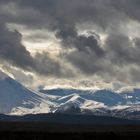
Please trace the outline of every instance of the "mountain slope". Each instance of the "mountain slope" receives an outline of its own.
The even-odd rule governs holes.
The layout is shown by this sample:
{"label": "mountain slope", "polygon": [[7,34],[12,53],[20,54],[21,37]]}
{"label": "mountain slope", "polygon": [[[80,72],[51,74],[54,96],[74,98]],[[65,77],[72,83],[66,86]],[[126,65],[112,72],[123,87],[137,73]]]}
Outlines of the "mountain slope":
{"label": "mountain slope", "polygon": [[96,91],[88,90],[65,89],[53,89],[51,90],[43,90],[41,91],[46,99],[49,98],[54,104],[55,102],[55,107],[51,108],[51,112],[59,113],[76,114],[85,114],[85,115],[89,114],[101,116],[112,116],[124,118],[133,119],[140,119],[140,90],[135,88],[133,92],[129,92],[117,93],[112,91],[106,90],[100,90]]}
{"label": "mountain slope", "polygon": [[43,105],[43,110],[44,112],[48,112],[49,110],[49,106],[45,100],[38,94],[31,91],[27,89],[19,83],[5,74],[1,72],[0,73],[0,113],[9,114],[18,114],[20,115],[30,113],[37,113],[42,112],[41,108]]}
{"label": "mountain slope", "polygon": [[31,114],[48,113],[53,113],[76,114],[92,115],[105,116],[112,116],[131,119],[136,119],[140,120],[140,90],[138,89],[134,89],[133,92],[129,92],[117,93],[112,91],[106,90],[100,90],[96,91],[92,90],[88,90],[66,89],[59,89],[43,90],[39,92],[35,92],[30,90],[26,88],[16,81],[5,74],[1,72],[0,73],[0,113],[4,114],[17,115]]}

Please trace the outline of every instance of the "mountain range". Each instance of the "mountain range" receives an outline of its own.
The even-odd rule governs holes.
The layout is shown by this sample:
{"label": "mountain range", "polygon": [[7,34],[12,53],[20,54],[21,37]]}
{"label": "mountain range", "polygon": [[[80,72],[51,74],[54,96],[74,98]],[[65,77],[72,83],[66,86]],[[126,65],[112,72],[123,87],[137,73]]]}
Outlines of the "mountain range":
{"label": "mountain range", "polygon": [[34,91],[26,88],[21,84],[12,78],[8,76],[4,73],[0,71],[0,112],[1,114],[10,115],[21,115],[19,116],[30,114],[37,114],[46,113],[51,114],[49,113],[58,114],[91,115],[101,116],[105,116],[121,118],[130,119],[140,120],[140,89],[134,89],[133,91],[129,92],[125,92],[119,93],[109,90],[87,90],[69,89],[65,89],[61,88],[41,90],[37,92]]}

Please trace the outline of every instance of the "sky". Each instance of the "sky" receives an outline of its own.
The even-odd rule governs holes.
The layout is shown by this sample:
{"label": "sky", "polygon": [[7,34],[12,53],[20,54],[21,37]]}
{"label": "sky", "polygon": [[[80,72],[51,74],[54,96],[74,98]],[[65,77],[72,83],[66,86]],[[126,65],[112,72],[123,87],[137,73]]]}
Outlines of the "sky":
{"label": "sky", "polygon": [[139,86],[140,78],[140,0],[58,0],[0,0],[0,69],[5,72],[23,84],[31,88],[44,87],[57,87],[61,86],[65,87],[90,88],[110,88],[117,89],[132,86]]}

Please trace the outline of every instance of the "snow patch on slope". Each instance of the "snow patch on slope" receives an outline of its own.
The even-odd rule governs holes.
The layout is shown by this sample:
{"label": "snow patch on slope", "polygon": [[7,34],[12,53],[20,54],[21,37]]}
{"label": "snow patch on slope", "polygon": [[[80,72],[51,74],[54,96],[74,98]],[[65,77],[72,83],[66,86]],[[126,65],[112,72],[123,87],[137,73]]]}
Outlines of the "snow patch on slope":
{"label": "snow patch on slope", "polygon": [[19,115],[31,113],[49,112],[50,108],[48,107],[51,105],[38,94],[26,88],[19,83],[2,72],[0,72],[0,113],[7,114],[19,114]]}

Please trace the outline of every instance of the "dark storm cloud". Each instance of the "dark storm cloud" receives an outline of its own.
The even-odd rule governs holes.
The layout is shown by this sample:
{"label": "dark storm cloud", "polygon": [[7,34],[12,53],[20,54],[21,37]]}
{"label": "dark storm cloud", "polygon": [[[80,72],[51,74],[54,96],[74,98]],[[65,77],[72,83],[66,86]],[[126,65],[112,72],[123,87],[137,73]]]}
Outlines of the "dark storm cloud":
{"label": "dark storm cloud", "polygon": [[30,55],[30,54],[26,49],[21,43],[21,39],[22,35],[17,31],[10,31],[6,26],[4,23],[0,23],[0,35],[1,33],[0,40],[0,57],[1,57],[9,61],[18,66],[23,68],[28,69],[28,68],[33,66],[33,60],[31,56]]}
{"label": "dark storm cloud", "polygon": [[94,74],[101,70],[101,68],[97,62],[98,61],[98,57],[96,57],[96,55],[94,53],[90,54],[85,53],[87,52],[81,51],[76,51],[78,50],[75,51],[71,53],[66,56],[67,58],[65,59],[68,59],[72,64],[76,66],[82,71],[85,73],[90,74],[88,75]]}
{"label": "dark storm cloud", "polygon": [[60,66],[58,62],[53,60],[54,59],[52,59],[46,54],[37,54],[34,58],[34,65],[33,69],[37,70],[35,71],[43,75],[49,76],[50,75],[54,75],[59,77],[61,75]]}
{"label": "dark storm cloud", "polygon": [[[108,0],[98,0],[100,1],[94,0],[70,0],[72,1],[64,0],[58,0],[60,1],[54,0],[39,0],[41,1],[35,0],[30,0],[32,1],[26,0],[15,0],[14,3],[17,8],[18,9],[14,9],[16,13],[17,14],[12,14],[10,11],[1,9],[0,13],[7,21],[12,20],[10,21],[22,24],[25,24],[31,28],[35,27],[36,28],[46,27],[52,30],[61,30],[63,26],[63,28],[68,27],[65,25],[72,25],[71,27],[75,28],[76,23],[91,22],[97,24],[105,28],[111,24],[112,24],[113,20],[118,21],[118,22],[123,19],[122,15],[123,14],[119,12],[114,8],[112,6]],[[6,1],[5,3],[0,4],[2,5],[7,5]],[[112,22],[109,21],[112,20]],[[9,7],[11,6],[10,4]]]}
{"label": "dark storm cloud", "polygon": [[[71,25],[72,23],[75,27],[75,24],[83,22],[92,22],[99,25],[104,27],[105,28],[113,23],[118,21],[125,20],[124,15],[134,19],[139,20],[139,10],[140,2],[137,0],[119,0],[115,1],[111,0],[71,0],[72,1],[64,0],[58,0],[60,1],[54,0],[39,0],[41,1],[35,0],[15,0],[14,3],[18,6],[19,10],[16,12],[20,12],[15,15],[13,15],[13,19],[16,22],[24,23],[33,27],[38,25],[40,28],[40,25],[47,26],[48,23],[50,27],[51,28],[58,29],[62,28],[60,26],[67,24]],[[6,2],[3,3],[7,4]]]}
{"label": "dark storm cloud", "polygon": [[[36,27],[36,29],[38,25],[39,29],[42,25],[43,27],[47,26],[49,28],[58,30],[60,29],[67,24],[71,25],[74,27],[77,23],[86,22],[91,22],[98,25],[103,27],[106,28],[115,22],[119,22],[123,20],[124,21],[125,20],[124,16],[128,16],[130,18],[138,20],[140,19],[139,15],[140,13],[140,9],[139,11],[140,4],[139,0],[119,0],[115,1],[111,0],[71,0],[72,1],[64,0],[39,0],[41,1],[35,0],[15,0],[14,2],[10,0],[6,1],[0,0],[1,6],[6,5],[8,5],[9,2],[14,3],[16,7],[18,7],[15,12],[18,12],[14,15],[13,15],[7,11],[2,11],[1,9],[1,15],[3,14],[7,20],[13,20],[13,21],[21,23],[26,24],[31,27]],[[9,17],[9,14],[11,14],[11,17]]]}
{"label": "dark storm cloud", "polygon": [[60,76],[61,74],[61,70],[59,63],[50,58],[46,53],[42,54],[37,53],[35,57],[32,57],[28,50],[23,46],[21,42],[22,36],[18,31],[10,31],[6,26],[4,22],[0,22],[0,32],[1,36],[0,37],[0,57],[5,60],[6,60],[13,65],[17,66],[26,70],[32,71],[45,75],[51,75]]}
{"label": "dark storm cloud", "polygon": [[112,6],[118,10],[119,11],[123,12],[130,18],[135,19],[133,20],[138,20],[139,22],[140,19],[140,15],[139,17],[140,13],[140,9],[139,11],[140,5],[140,1],[138,0],[122,0],[116,1],[110,0],[111,6]]}
{"label": "dark storm cloud", "polygon": [[98,56],[103,56],[104,54],[104,52],[100,46],[98,40],[98,35],[95,34],[95,33],[92,35],[87,36],[85,35],[78,35],[77,30],[76,31],[75,27],[70,26],[64,27],[63,25],[62,29],[61,29],[56,33],[56,37],[62,40],[62,45],[66,47],[73,47],[77,49],[79,51],[84,51],[88,53],[90,52],[88,51],[92,51]]}
{"label": "dark storm cloud", "polygon": [[[140,0],[74,0],[15,0],[14,2],[10,0],[6,1],[0,0],[0,15],[3,20],[7,23],[13,23],[25,25],[29,28],[36,29],[41,29],[46,28],[54,33],[57,39],[59,39],[61,43],[63,49],[66,50],[70,48],[74,48],[74,51],[65,53],[61,58],[65,59],[75,67],[80,69],[83,73],[92,75],[93,74],[98,74],[103,75],[103,73],[110,73],[110,77],[114,75],[115,67],[119,67],[120,71],[124,66],[135,65],[139,66],[140,60],[140,49],[139,51],[140,46],[139,39],[130,39],[129,35],[122,30],[120,26],[123,25],[128,24],[130,20],[140,22]],[[63,75],[62,69],[59,63],[50,58],[47,54],[40,54],[33,58],[21,43],[21,35],[17,32],[12,32],[5,30],[7,31],[1,31],[2,33],[7,32],[8,36],[8,40],[15,40],[16,41],[11,41],[15,47],[18,53],[15,51],[9,55],[10,51],[10,45],[4,49],[4,53],[0,55],[6,59],[11,60],[17,65],[24,68],[33,68],[40,73],[48,74]],[[79,34],[77,27],[84,23],[87,25],[95,25],[102,30],[106,35],[107,33],[107,38],[103,46],[98,31],[93,34]],[[2,37],[0,43],[2,43],[5,38],[6,37]],[[18,61],[15,59],[18,54],[19,59]],[[4,8],[5,6],[9,7],[6,11]],[[14,39],[11,37],[15,35]],[[19,53],[22,52],[22,55]]]}
{"label": "dark storm cloud", "polygon": [[140,48],[139,39],[130,40],[129,37],[122,35],[110,35],[107,40],[106,43],[108,51],[109,49],[108,54],[108,59],[109,59],[114,63],[118,65],[136,64],[140,65]]}

